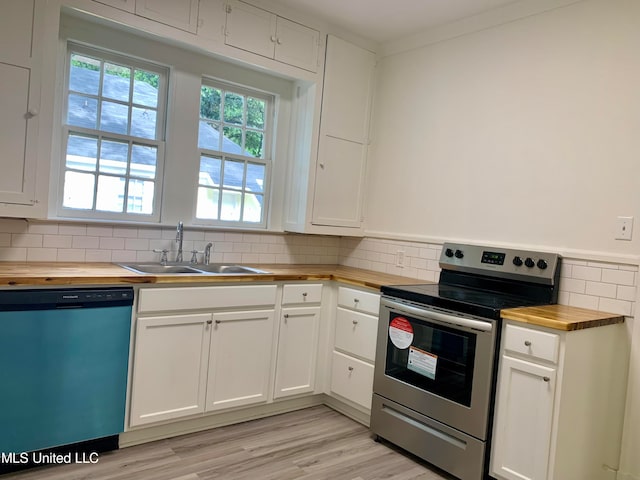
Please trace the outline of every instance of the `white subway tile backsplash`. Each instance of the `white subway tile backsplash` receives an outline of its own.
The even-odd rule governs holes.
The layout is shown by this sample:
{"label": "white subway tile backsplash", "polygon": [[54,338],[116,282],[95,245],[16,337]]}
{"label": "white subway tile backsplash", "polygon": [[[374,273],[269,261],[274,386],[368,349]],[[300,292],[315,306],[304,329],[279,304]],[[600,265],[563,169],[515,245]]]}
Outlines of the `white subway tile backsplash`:
{"label": "white subway tile backsplash", "polygon": [[87,249],[85,253],[85,262],[111,262],[112,254],[111,250],[95,250]]}
{"label": "white subway tile backsplash", "polygon": [[47,234],[43,236],[43,247],[56,249],[61,248],[72,248],[73,239],[74,237],[67,235],[53,235]]}
{"label": "white subway tile backsplash", "polygon": [[616,298],[617,294],[617,285],[608,283],[594,282],[587,281],[586,286],[585,293],[588,295],[598,296],[599,297]]}
{"label": "white subway tile backsplash", "polygon": [[11,244],[11,234],[9,233],[0,233],[0,247],[9,247]]}
{"label": "white subway tile backsplash", "polygon": [[42,247],[43,243],[43,234],[16,233],[11,235],[11,247],[25,247],[27,248],[32,247]]}
{"label": "white subway tile backsplash", "polygon": [[105,237],[100,239],[99,244],[99,248],[105,250],[123,250],[125,247],[125,239],[116,237]]}
{"label": "white subway tile backsplash", "polygon": [[602,269],[588,266],[582,266],[576,265],[572,267],[571,277],[575,279],[580,279],[597,282],[601,281]]}
{"label": "white subway tile backsplash", "polygon": [[27,260],[27,248],[21,247],[2,247],[0,250],[0,261],[23,262]]}
{"label": "white subway tile backsplash", "polygon": [[568,305],[576,307],[584,308],[593,309],[597,310],[599,301],[598,297],[576,293],[569,293],[569,298]]}
{"label": "white subway tile backsplash", "polygon": [[74,249],[57,249],[57,261],[62,262],[86,262],[85,249],[78,249],[72,248]]}
{"label": "white subway tile backsplash", "polygon": [[631,271],[607,268],[602,270],[602,281],[608,283],[612,283],[626,285],[630,286],[635,285],[635,272]]}
{"label": "white subway tile backsplash", "polygon": [[602,311],[620,314],[623,315],[627,315],[627,316],[632,314],[632,302],[614,299],[606,298],[601,298],[600,300],[598,309]]}
{"label": "white subway tile backsplash", "polygon": [[100,238],[92,236],[74,236],[72,242],[72,248],[98,249],[100,244]]}
{"label": "white subway tile backsplash", "polygon": [[147,251],[151,250],[149,247],[149,239],[127,238],[125,240],[125,250],[143,250]]}
{"label": "white subway tile backsplash", "polygon": [[86,225],[62,224],[58,225],[58,233],[62,235],[68,235],[75,236],[73,235],[79,236],[87,234],[87,229]]}
{"label": "white subway tile backsplash", "polygon": [[562,278],[559,286],[560,290],[564,290],[573,293],[585,293],[586,287],[586,282],[585,280],[570,278]]}
{"label": "white subway tile backsplash", "polygon": [[27,262],[47,262],[56,261],[57,255],[57,248],[27,248]]}
{"label": "white subway tile backsplash", "polygon": [[90,236],[103,237],[109,237],[113,236],[113,227],[107,226],[87,226],[86,235]]}
{"label": "white subway tile backsplash", "polygon": [[616,298],[622,300],[630,301],[635,302],[636,298],[636,286],[631,286],[617,285],[617,293]]}

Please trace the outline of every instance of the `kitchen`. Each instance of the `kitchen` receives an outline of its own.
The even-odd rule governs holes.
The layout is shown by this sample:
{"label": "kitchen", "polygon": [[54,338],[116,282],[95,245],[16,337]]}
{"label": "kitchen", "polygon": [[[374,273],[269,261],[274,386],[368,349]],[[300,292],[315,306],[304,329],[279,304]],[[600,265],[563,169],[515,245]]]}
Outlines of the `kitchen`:
{"label": "kitchen", "polygon": [[[639,335],[633,324],[638,257],[637,236],[630,241],[617,240],[616,218],[636,216],[638,199],[634,182],[639,170],[632,155],[637,151],[638,95],[636,91],[639,69],[634,46],[638,44],[638,4],[628,1],[515,2],[497,10],[379,46],[371,139],[367,161],[364,238],[253,233],[187,231],[187,242],[214,241],[214,261],[257,263],[279,263],[335,263],[437,282],[437,252],[443,241],[452,239],[560,252],[564,260],[559,303],[625,314],[632,349],[626,417],[618,479],[640,477],[640,466],[634,454],[640,438],[637,404]],[[139,261],[138,253],[162,247],[174,234],[171,228],[140,227],[9,219],[2,221],[2,260],[115,261]]]}

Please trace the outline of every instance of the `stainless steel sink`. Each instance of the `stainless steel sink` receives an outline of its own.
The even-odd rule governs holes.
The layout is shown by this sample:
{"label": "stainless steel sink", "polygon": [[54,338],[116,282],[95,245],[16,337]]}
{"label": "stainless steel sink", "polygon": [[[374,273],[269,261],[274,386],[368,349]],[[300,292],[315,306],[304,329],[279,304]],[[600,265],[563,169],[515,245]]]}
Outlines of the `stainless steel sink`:
{"label": "stainless steel sink", "polygon": [[136,273],[145,274],[154,274],[181,275],[185,274],[190,275],[244,275],[265,274],[270,273],[265,271],[246,266],[240,265],[212,264],[204,265],[192,264],[171,264],[163,265],[159,263],[128,263],[126,264],[119,264],[120,266]]}

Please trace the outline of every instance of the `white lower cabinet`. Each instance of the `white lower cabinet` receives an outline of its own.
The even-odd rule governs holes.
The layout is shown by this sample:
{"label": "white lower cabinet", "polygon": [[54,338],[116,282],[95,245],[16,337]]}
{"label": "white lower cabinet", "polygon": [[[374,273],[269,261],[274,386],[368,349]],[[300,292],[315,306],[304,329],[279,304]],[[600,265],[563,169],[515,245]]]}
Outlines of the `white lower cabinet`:
{"label": "white lower cabinet", "polygon": [[316,377],[321,306],[323,284],[306,284],[302,283],[283,286],[282,308],[279,322],[278,349],[277,353],[274,398],[281,398],[314,392],[316,385]]}
{"label": "white lower cabinet", "polygon": [[379,304],[379,294],[347,287],[339,287],[335,321],[333,349],[331,359],[331,371],[330,392],[340,398],[348,400],[366,410],[370,410],[372,397],[374,365]]}
{"label": "white lower cabinet", "polygon": [[268,402],[270,373],[272,367],[273,337],[277,285],[261,285],[257,286],[154,288],[146,288],[139,291],[133,361],[131,391],[130,426],[134,427],[228,408]]}
{"label": "white lower cabinet", "polygon": [[166,420],[204,412],[207,374],[209,357],[211,314],[194,314],[190,315],[171,315],[140,318],[137,320],[130,420],[130,424],[134,426]]}
{"label": "white lower cabinet", "polygon": [[214,313],[206,400],[206,411],[210,411],[265,402],[268,396],[275,310],[266,310]]}
{"label": "white lower cabinet", "polygon": [[615,480],[620,451],[628,355],[625,340],[625,326],[621,324],[571,331],[559,331],[508,321],[503,326],[490,467],[492,476],[500,480]]}

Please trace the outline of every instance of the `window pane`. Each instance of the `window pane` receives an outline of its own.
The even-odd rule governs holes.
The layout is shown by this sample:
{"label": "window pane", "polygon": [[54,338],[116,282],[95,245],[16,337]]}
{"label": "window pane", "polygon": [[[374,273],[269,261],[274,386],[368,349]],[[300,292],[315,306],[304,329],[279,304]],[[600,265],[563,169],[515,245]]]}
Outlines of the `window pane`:
{"label": "window pane", "polygon": [[218,219],[218,212],[219,190],[205,187],[199,187],[198,190],[197,209],[196,214],[196,218],[216,220]]}
{"label": "window pane", "polygon": [[101,107],[100,130],[127,135],[129,119],[128,117],[129,113],[129,109],[127,105],[119,104],[107,101],[103,101]]}
{"label": "window pane", "polygon": [[220,115],[221,91],[212,87],[202,86],[201,89],[200,112],[200,118],[219,121]]}
{"label": "window pane", "polygon": [[155,108],[158,106],[158,93],[160,78],[158,74],[142,70],[135,70],[134,84],[133,99],[133,103],[144,106]]}
{"label": "window pane", "polygon": [[155,179],[157,162],[157,147],[134,144],[132,147],[130,171],[131,176],[150,179]]}
{"label": "window pane", "polygon": [[100,175],[98,181],[98,186],[96,202],[96,210],[115,212],[123,212],[124,197],[125,179],[120,177],[115,177]]}
{"label": "window pane", "polygon": [[220,150],[220,135],[219,131],[220,127],[218,124],[211,122],[200,121],[199,124],[198,147],[200,148],[212,150]]}
{"label": "window pane", "polygon": [[131,84],[130,86],[131,69],[127,67],[109,63],[104,63],[104,75],[102,91],[102,96],[108,98],[125,102],[129,102]]}
{"label": "window pane", "polygon": [[249,97],[247,99],[247,126],[251,128],[264,129],[265,119],[265,101]]}
{"label": "window pane", "polygon": [[100,173],[107,173],[121,175],[126,175],[127,171],[128,155],[128,143],[107,140],[103,140],[101,146],[99,169]]}
{"label": "window pane", "polygon": [[92,98],[74,94],[70,94],[68,98],[68,103],[67,124],[69,125],[95,129],[97,122],[97,100]]}
{"label": "window pane", "polygon": [[246,193],[244,198],[243,221],[248,222],[257,223],[261,222],[262,218],[263,199],[263,195],[257,195]]}
{"label": "window pane", "polygon": [[246,131],[245,148],[245,155],[254,157],[259,158],[263,158],[263,150],[264,134],[259,132],[251,131]]}
{"label": "window pane", "polygon": [[78,92],[94,95],[98,95],[99,89],[101,62],[96,59],[82,55],[71,54],[71,63],[69,75],[69,89]]}
{"label": "window pane", "polygon": [[223,186],[229,188],[242,189],[244,177],[244,162],[234,161],[228,160],[224,162],[224,179]]}
{"label": "window pane", "polygon": [[132,110],[131,135],[143,138],[153,139],[157,138],[156,134],[157,112],[152,109],[133,107]]}
{"label": "window pane", "polygon": [[223,129],[224,138],[222,144],[222,152],[242,154],[242,147],[241,149],[242,142],[242,128],[230,127],[225,126]]}
{"label": "window pane", "polygon": [[211,157],[201,156],[199,178],[199,184],[209,186],[220,186],[220,181],[221,159]]}
{"label": "window pane", "polygon": [[66,167],[78,170],[95,171],[97,162],[97,148],[98,141],[96,137],[88,137],[70,133],[67,142]]}
{"label": "window pane", "polygon": [[266,169],[264,165],[248,163],[247,165],[246,182],[246,190],[254,192],[264,192],[264,187],[265,173]]}
{"label": "window pane", "polygon": [[225,92],[224,120],[225,122],[239,125],[243,125],[244,111],[244,97],[240,95],[230,92]]}
{"label": "window pane", "polygon": [[151,214],[153,210],[154,188],[155,186],[154,182],[134,179],[130,179],[129,181],[127,201],[127,213]]}
{"label": "window pane", "polygon": [[220,216],[221,220],[234,221],[240,221],[241,203],[241,199],[242,193],[235,191],[223,190],[222,195],[221,215]]}
{"label": "window pane", "polygon": [[70,171],[65,172],[63,207],[82,209],[93,209],[93,197],[95,178],[94,174],[81,173]]}

